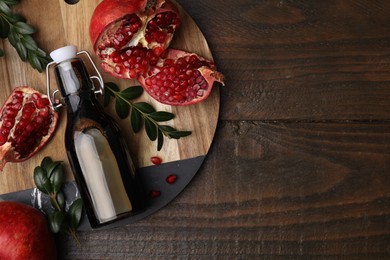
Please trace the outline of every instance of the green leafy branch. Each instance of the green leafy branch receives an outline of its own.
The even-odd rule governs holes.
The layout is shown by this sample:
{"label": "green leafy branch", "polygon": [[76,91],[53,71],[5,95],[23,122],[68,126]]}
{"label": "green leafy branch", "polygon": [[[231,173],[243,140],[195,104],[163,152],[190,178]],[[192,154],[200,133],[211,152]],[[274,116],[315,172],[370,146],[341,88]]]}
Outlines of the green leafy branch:
{"label": "green leafy branch", "polygon": [[50,228],[53,233],[57,233],[62,230],[65,231],[73,237],[79,243],[76,235],[76,231],[81,219],[83,207],[82,199],[75,199],[66,212],[65,209],[66,200],[62,188],[64,180],[64,172],[60,161],[54,161],[54,163],[50,157],[45,157],[42,161],[40,166],[35,167],[34,172],[34,182],[38,189],[49,196],[52,208],[52,211],[47,213],[49,222]]}
{"label": "green leafy branch", "polygon": [[[143,102],[132,102],[129,100],[135,99],[141,96],[143,92],[143,88],[140,86],[129,87],[121,91],[115,83],[110,82],[105,84],[104,106],[108,105],[111,97],[115,97],[115,109],[118,116],[123,119],[128,117],[130,115],[131,126],[134,133],[139,132],[143,125],[148,137],[151,141],[155,141],[157,138],[157,150],[160,151],[164,142],[164,136],[170,138],[177,139],[190,135],[192,131],[179,131],[171,126],[158,124],[161,122],[169,121],[175,117],[175,115],[169,112],[163,111],[156,111],[149,103]],[[131,108],[131,115],[130,113]]]}
{"label": "green leafy branch", "polygon": [[[33,68],[41,72],[51,60],[51,59],[43,50],[39,48],[37,44],[31,35],[35,33],[36,31],[32,26],[27,23],[25,18],[19,14],[13,13],[10,7],[17,4],[21,1],[19,0],[0,0],[0,38],[8,39],[10,43],[16,50],[18,54],[22,61],[28,61]],[[0,49],[0,56],[4,56],[4,51]]]}

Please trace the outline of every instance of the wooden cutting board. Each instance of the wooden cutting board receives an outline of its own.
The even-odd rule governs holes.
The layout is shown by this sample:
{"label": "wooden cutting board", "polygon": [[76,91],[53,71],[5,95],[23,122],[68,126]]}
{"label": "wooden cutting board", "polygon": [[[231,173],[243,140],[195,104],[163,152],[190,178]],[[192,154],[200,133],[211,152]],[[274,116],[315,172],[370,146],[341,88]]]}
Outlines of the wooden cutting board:
{"label": "wooden cutting board", "polygon": [[[174,107],[163,105],[153,100],[145,92],[140,100],[149,102],[158,110],[173,112],[177,117],[167,123],[180,130],[192,130],[192,135],[178,140],[165,138],[163,149],[158,152],[156,143],[149,140],[143,130],[136,134],[132,132],[129,119],[121,120],[114,113],[111,106],[107,111],[117,120],[128,143],[134,160],[137,167],[143,167],[152,165],[150,161],[151,156],[160,156],[164,162],[171,162],[206,155],[210,147],[217,125],[219,110],[219,88],[215,87],[207,100],[199,104],[182,107]],[[81,50],[85,50],[92,54],[94,61],[98,63],[88,37],[89,21],[94,9],[100,1],[96,0],[81,1],[74,5],[68,5],[63,0],[49,1],[29,0],[13,7],[14,11],[19,13],[26,17],[29,23],[37,29],[37,33],[33,35],[40,47],[48,53],[55,49],[67,45],[76,45]],[[33,178],[33,170],[45,156],[49,156],[54,160],[62,160],[65,168],[68,181],[73,179],[64,147],[64,133],[66,125],[66,108],[62,108],[60,115],[60,123],[53,139],[42,150],[29,160],[19,163],[8,163],[0,174],[0,194],[24,190],[34,187]],[[39,73],[28,64],[21,61],[16,52],[7,40],[0,40],[0,46],[5,52],[5,56],[0,58],[0,103],[2,104],[16,86],[26,85],[36,88],[44,93],[46,89],[46,72]],[[178,5],[182,19],[182,24],[173,41],[172,47],[194,52],[204,57],[212,59],[211,53],[204,36],[190,16]],[[118,80],[104,73],[98,66],[106,82],[111,81],[116,83],[122,88],[139,84],[133,80]],[[52,87],[56,85],[53,76]]]}

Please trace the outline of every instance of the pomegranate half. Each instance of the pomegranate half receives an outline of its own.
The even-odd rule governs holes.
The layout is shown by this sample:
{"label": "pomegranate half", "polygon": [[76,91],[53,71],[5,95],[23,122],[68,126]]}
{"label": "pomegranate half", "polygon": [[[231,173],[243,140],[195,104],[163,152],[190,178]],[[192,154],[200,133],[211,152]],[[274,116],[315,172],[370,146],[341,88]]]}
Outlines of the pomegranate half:
{"label": "pomegranate half", "polygon": [[0,169],[1,171],[7,162],[17,162],[26,160],[31,157],[41,149],[51,138],[56,128],[58,120],[58,114],[52,108],[47,96],[32,88],[26,86],[22,86],[14,89],[3,105],[0,112]]}

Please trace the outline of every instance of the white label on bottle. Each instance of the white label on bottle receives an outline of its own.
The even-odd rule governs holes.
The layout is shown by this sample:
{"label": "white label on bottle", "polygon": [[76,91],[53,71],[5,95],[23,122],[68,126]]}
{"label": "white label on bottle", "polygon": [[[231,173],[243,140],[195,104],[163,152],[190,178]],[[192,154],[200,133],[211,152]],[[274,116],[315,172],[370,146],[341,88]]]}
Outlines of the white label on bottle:
{"label": "white label on bottle", "polygon": [[117,215],[132,210],[132,206],[125,189],[116,160],[107,140],[98,129],[90,129],[84,132],[75,132],[75,142],[76,152],[86,184],[94,205],[95,212],[100,222],[103,223],[116,218]]}

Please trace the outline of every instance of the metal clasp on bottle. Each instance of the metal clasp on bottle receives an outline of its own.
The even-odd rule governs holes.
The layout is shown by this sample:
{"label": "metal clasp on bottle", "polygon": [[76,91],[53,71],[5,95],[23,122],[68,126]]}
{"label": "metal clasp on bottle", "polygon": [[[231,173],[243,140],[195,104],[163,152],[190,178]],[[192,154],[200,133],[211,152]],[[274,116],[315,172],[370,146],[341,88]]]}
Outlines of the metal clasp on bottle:
{"label": "metal clasp on bottle", "polygon": [[[51,105],[56,112],[59,108],[63,106],[63,104],[57,100],[56,100],[55,96],[59,91],[58,89],[54,91],[51,93],[50,77],[50,73],[49,72],[50,66],[57,64],[55,61],[51,61],[53,62],[48,63],[46,67],[46,75],[47,93]],[[96,86],[93,84],[93,80],[97,80],[99,83],[99,88],[97,89],[93,87],[93,90],[95,94],[103,94],[104,90],[104,82],[101,75],[92,59],[90,55],[87,51],[79,51],[81,52],[77,52],[76,56],[82,55],[82,54],[86,55],[88,59],[92,65],[97,75],[98,76],[91,76],[89,77],[91,81],[92,86]]]}

